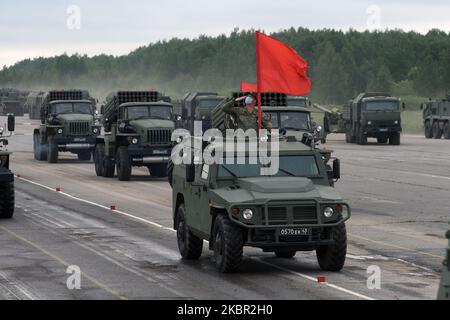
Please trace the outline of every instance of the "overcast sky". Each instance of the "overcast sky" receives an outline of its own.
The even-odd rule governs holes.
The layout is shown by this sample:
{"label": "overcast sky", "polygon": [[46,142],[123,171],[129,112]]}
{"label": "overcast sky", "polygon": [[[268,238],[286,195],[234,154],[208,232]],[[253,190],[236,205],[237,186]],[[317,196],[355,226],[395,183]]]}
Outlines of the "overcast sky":
{"label": "overcast sky", "polygon": [[52,56],[66,52],[70,54],[77,53],[92,55],[103,53],[117,55],[125,54],[138,47],[153,42],[174,37],[196,37],[201,34],[214,35],[224,33],[229,34],[236,26],[242,29],[255,28],[269,32],[291,27],[305,27],[314,29],[331,28],[347,30],[351,28],[359,30],[372,29],[400,28],[404,30],[413,30],[424,33],[435,27],[450,32],[450,0],[420,0],[402,1],[376,0],[372,1],[360,0],[321,1],[285,0],[135,0],[120,1],[116,0],[24,0],[6,1],[2,0],[0,4],[0,66],[12,64],[23,59],[41,56]]}

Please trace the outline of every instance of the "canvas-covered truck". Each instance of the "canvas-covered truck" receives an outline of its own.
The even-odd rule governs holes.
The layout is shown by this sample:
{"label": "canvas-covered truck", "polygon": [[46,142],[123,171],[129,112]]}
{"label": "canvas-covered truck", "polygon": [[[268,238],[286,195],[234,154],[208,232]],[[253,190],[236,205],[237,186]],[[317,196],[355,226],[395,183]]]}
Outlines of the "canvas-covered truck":
{"label": "canvas-covered truck", "polygon": [[[11,153],[6,149],[8,145],[8,136],[6,136],[5,128],[0,124],[0,219],[11,219],[14,213],[15,202],[14,179],[14,175],[10,169],[10,159]],[[8,121],[6,130],[9,131],[9,137],[14,130],[15,124],[14,115],[10,114],[8,116]]]}
{"label": "canvas-covered truck", "polygon": [[401,107],[405,108],[405,104],[401,104],[400,98],[393,97],[386,93],[361,93],[355,98],[349,101],[343,108],[343,116],[346,126],[346,143],[356,143],[362,145],[367,144],[367,138],[376,138],[378,143],[388,143],[394,145],[400,145],[401,134],[402,130],[401,121]]}
{"label": "canvas-covered truck", "polygon": [[443,267],[440,285],[438,295],[438,299],[443,300],[450,300],[450,230],[448,230],[446,234],[446,238],[449,239],[449,245],[447,248],[446,253],[446,257],[443,263]]}
{"label": "canvas-covered truck", "polygon": [[182,98],[181,103],[181,120],[182,122],[181,127],[185,129],[190,131],[191,134],[194,134],[194,121],[202,121],[202,128],[203,132],[211,128],[211,113],[213,109],[223,101],[226,98],[217,94],[219,93],[207,92],[194,92],[192,93],[188,93]]}
{"label": "canvas-covered truck", "polygon": [[[339,161],[335,160],[332,171],[325,165],[321,152],[313,146],[309,146],[292,137],[281,137],[279,144],[279,170],[272,175],[260,175],[265,165],[250,162],[248,151],[244,156],[245,161],[240,164],[236,161],[237,155],[225,154],[235,162],[219,161],[208,164],[204,162],[183,163],[174,165],[172,177],[173,199],[173,221],[177,236],[178,248],[183,259],[194,260],[201,258],[204,240],[209,241],[209,247],[214,253],[215,266],[222,272],[235,272],[241,264],[244,246],[260,248],[265,252],[274,252],[278,258],[293,258],[298,251],[316,251],[318,262],[321,269],[329,271],[339,271],[344,267],[347,247],[346,222],[350,217],[350,207],[330,184],[329,178],[340,179]],[[216,146],[214,154],[222,154]]]}
{"label": "canvas-covered truck", "polygon": [[428,139],[434,138],[435,139],[440,139],[443,137],[446,139],[450,139],[450,94],[446,99],[438,100],[431,100],[421,105],[421,108],[423,112],[423,116],[425,136]]}
{"label": "canvas-covered truck", "polygon": [[59,152],[70,152],[77,155],[79,160],[83,161],[87,161],[91,159],[95,146],[96,137],[100,134],[101,127],[95,121],[95,114],[96,110],[95,101],[86,90],[56,90],[45,93],[40,111],[41,125],[34,130],[33,138],[34,154],[35,159],[41,161],[47,161],[50,163],[58,163]]}
{"label": "canvas-covered truck", "polygon": [[173,106],[168,101],[168,97],[163,97],[160,93],[152,91],[118,91],[110,94],[107,98],[106,103],[101,109],[104,135],[97,137],[94,155],[95,169],[97,176],[114,177],[117,168],[117,176],[120,181],[129,181],[132,174],[132,167],[147,167],[152,176],[161,177],[167,176],[167,166],[173,145],[171,138],[175,126],[172,111]]}

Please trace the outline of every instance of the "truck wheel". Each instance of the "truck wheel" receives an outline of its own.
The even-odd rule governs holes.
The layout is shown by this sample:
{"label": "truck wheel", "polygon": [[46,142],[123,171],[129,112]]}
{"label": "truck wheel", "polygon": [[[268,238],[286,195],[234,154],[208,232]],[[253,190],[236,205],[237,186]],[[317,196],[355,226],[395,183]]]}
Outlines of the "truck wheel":
{"label": "truck wheel", "polygon": [[185,207],[183,203],[177,208],[177,240],[179,251],[183,259],[190,260],[195,260],[199,259],[202,253],[203,247],[203,240],[197,237],[190,231],[188,226],[186,222],[186,218]]}
{"label": "truck wheel", "polygon": [[81,161],[90,161],[92,157],[92,152],[90,151],[83,151],[76,154],[78,155],[78,159]]}
{"label": "truck wheel", "polygon": [[426,121],[425,126],[425,136],[427,139],[431,139],[433,136],[433,130],[432,126],[429,121]]}
{"label": "truck wheel", "polygon": [[397,132],[392,134],[389,140],[389,143],[392,145],[400,145],[401,141],[401,137],[400,132]]}
{"label": "truck wheel", "polygon": [[331,236],[335,243],[331,245],[321,246],[316,250],[317,259],[321,269],[325,271],[340,271],[343,267],[345,263],[347,248],[347,237],[346,228],[344,223],[340,224],[340,225],[333,227],[331,232]]}
{"label": "truck wheel", "polygon": [[450,139],[450,123],[448,122],[446,122],[444,126],[443,133],[445,139]]}
{"label": "truck wheel", "polygon": [[242,263],[243,249],[243,238],[241,230],[227,218],[220,214],[215,220],[213,232],[213,237],[214,243],[213,243],[215,262],[217,268],[224,273],[230,273],[236,271]]}
{"label": "truck wheel", "polygon": [[11,219],[14,213],[15,203],[14,182],[10,182],[0,186],[0,219]]}
{"label": "truck wheel", "polygon": [[172,160],[170,158],[169,161],[167,165],[167,173],[168,181],[171,187],[172,187],[173,183],[173,174],[174,164]]}
{"label": "truck wheel", "polygon": [[47,159],[48,163],[57,163],[58,161],[58,145],[53,142],[53,138],[50,137],[49,139],[47,153]]}
{"label": "truck wheel", "polygon": [[34,134],[33,139],[34,156],[36,160],[41,161],[46,161],[47,159],[47,146],[46,144],[42,144],[40,143],[40,139],[38,134]]}
{"label": "truck wheel", "polygon": [[298,252],[291,250],[282,249],[278,250],[275,250],[275,255],[279,258],[293,258],[296,254]]}
{"label": "truck wheel", "polygon": [[97,144],[95,149],[93,159],[94,157],[95,171],[97,176],[102,177],[104,168],[103,169],[104,153],[104,145],[102,144]]}
{"label": "truck wheel", "polygon": [[359,127],[358,132],[358,144],[362,145],[366,145],[367,143],[367,137],[364,133],[361,127]]}
{"label": "truck wheel", "polygon": [[168,174],[167,169],[168,171],[167,166],[166,164],[155,164],[150,167],[150,172],[152,176],[157,177],[167,177]]}
{"label": "truck wheel", "polygon": [[433,138],[436,139],[441,139],[442,135],[442,131],[439,125],[439,122],[437,121],[436,120],[433,124]]}
{"label": "truck wheel", "polygon": [[129,181],[131,177],[132,167],[131,159],[128,153],[128,151],[127,147],[121,146],[123,147],[119,147],[117,152],[116,159],[117,171],[118,179],[121,181]]}

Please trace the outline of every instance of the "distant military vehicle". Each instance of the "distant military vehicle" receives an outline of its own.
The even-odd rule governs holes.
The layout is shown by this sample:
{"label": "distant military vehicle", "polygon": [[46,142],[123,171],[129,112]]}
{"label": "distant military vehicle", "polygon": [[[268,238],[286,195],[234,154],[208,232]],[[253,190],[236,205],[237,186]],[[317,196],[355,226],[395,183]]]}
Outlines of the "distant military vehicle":
{"label": "distant military vehicle", "polygon": [[147,167],[152,176],[161,177],[167,176],[167,164],[170,157],[173,144],[171,138],[175,126],[172,113],[172,105],[167,97],[163,97],[160,93],[151,91],[121,91],[111,93],[107,98],[106,104],[101,109],[105,134],[96,138],[96,147],[94,155],[95,167],[97,176],[114,177],[116,166],[118,179],[122,181],[130,180],[133,166]]}
{"label": "distant military vehicle", "polygon": [[450,139],[450,94],[446,99],[438,100],[431,100],[421,105],[421,109],[423,110],[423,117],[425,133],[425,137],[429,139],[432,138],[437,139],[441,139],[442,135],[446,139]]}
{"label": "distant military vehicle", "polygon": [[24,101],[20,91],[15,89],[9,88],[4,88],[0,90],[0,115],[6,116],[8,114],[13,114],[16,116],[24,116]]}
{"label": "distant military vehicle", "polygon": [[376,138],[378,143],[388,143],[394,145],[400,145],[400,137],[402,129],[401,124],[401,104],[399,98],[393,97],[386,93],[361,93],[355,98],[349,101],[343,108],[343,117],[346,123],[346,142],[351,143],[355,142],[362,145],[367,144],[367,138],[371,137]]}
{"label": "distant military vehicle", "polygon": [[450,229],[446,234],[447,239],[449,239],[449,245],[447,249],[446,256],[446,257],[443,263],[443,269],[442,274],[439,291],[438,294],[438,299],[443,300],[450,300]]}
{"label": "distant military vehicle", "polygon": [[101,127],[95,123],[95,110],[96,112],[95,100],[90,95],[88,91],[82,90],[56,90],[45,93],[40,111],[41,124],[40,127],[35,129],[33,137],[34,147],[34,155],[36,160],[43,161],[47,160],[50,163],[58,163],[59,152],[69,152],[77,154],[79,160],[86,161],[91,159],[95,144],[96,138],[100,133]]}
{"label": "distant military vehicle", "polygon": [[190,131],[194,135],[194,121],[202,121],[202,128],[203,132],[211,128],[211,113],[213,109],[223,101],[225,97],[220,96],[216,93],[206,92],[195,92],[191,93],[188,93],[182,98],[181,103],[181,124],[178,124],[178,126]]}
{"label": "distant military vehicle", "polygon": [[209,248],[214,251],[215,263],[218,269],[223,272],[232,272],[237,270],[241,264],[244,246],[261,248],[265,252],[273,252],[280,258],[293,258],[297,251],[316,251],[319,264],[323,270],[338,271],[342,269],[345,262],[347,242],[345,222],[350,216],[350,208],[330,184],[330,178],[340,179],[340,167],[338,159],[334,161],[332,170],[326,167],[320,151],[299,141],[293,137],[282,137],[279,146],[279,172],[271,176],[260,176],[264,166],[259,164],[250,164],[248,152],[244,164],[204,164],[199,163],[174,165],[172,181],[173,191],[173,216],[174,228],[177,232],[178,246],[183,259],[197,259],[201,256],[204,240],[209,241]]}
{"label": "distant military vehicle", "polygon": [[311,103],[307,97],[301,96],[287,96],[287,106],[292,107],[302,107],[306,108],[312,105],[311,104]]}
{"label": "distant military vehicle", "polygon": [[40,118],[40,109],[42,105],[44,99],[45,93],[43,92],[31,92],[27,97],[25,104],[25,110],[28,110],[29,118],[29,119],[34,120],[39,120]]}
{"label": "distant military vehicle", "polygon": [[346,133],[346,124],[342,112],[337,108],[329,109],[325,107],[318,104],[314,104],[313,107],[323,112],[324,112],[324,130],[326,134],[335,133]]}
{"label": "distant military vehicle", "polygon": [[[7,136],[5,136],[4,128],[0,126],[0,219],[7,219],[12,218],[14,212],[15,202],[14,181],[14,177],[13,173],[9,170],[10,158],[11,152],[7,151],[5,148],[8,144]],[[10,114],[8,116],[8,120],[7,129],[11,134],[14,130],[15,125],[14,116]]]}

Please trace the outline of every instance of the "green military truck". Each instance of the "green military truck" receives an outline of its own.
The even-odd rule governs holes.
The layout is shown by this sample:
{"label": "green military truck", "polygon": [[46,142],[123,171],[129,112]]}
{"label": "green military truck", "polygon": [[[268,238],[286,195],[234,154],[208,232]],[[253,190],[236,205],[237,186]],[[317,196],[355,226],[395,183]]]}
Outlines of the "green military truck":
{"label": "green military truck", "polygon": [[[4,128],[0,126],[0,219],[9,219],[13,217],[15,204],[14,179],[14,175],[9,168],[11,151],[10,153],[6,148],[8,144],[7,136],[5,136]],[[15,124],[14,116],[10,114],[8,117],[7,131],[11,134],[14,130]]]}
{"label": "green military truck", "polygon": [[97,137],[94,155],[95,169],[97,176],[114,177],[116,169],[119,181],[129,181],[132,174],[132,167],[136,166],[148,168],[152,176],[161,177],[167,176],[167,166],[173,145],[171,138],[175,126],[172,113],[172,105],[169,98],[153,91],[121,91],[111,93],[101,111],[103,120],[104,135]]}
{"label": "green military truck", "polygon": [[446,139],[450,139],[450,94],[446,99],[438,100],[431,100],[421,105],[421,109],[423,110],[423,116],[425,136],[428,139],[434,138],[435,139],[440,139],[443,137]]}
{"label": "green military truck", "polygon": [[197,259],[201,256],[204,240],[209,241],[209,248],[213,251],[217,268],[222,272],[232,272],[238,269],[242,260],[244,246],[260,248],[265,252],[274,252],[278,258],[293,258],[297,251],[316,251],[319,264],[323,270],[338,271],[343,268],[346,256],[347,240],[345,223],[350,217],[350,207],[330,184],[330,178],[340,179],[340,167],[338,159],[334,161],[332,171],[326,166],[320,151],[299,141],[293,137],[282,137],[279,144],[279,171],[273,176],[261,176],[262,164],[251,164],[246,154],[245,164],[227,164],[225,160],[220,164],[204,164],[193,161],[192,164],[175,164],[173,168],[172,182],[173,192],[173,222],[177,235],[179,251],[184,259]]}
{"label": "green military truck", "polygon": [[446,256],[446,257],[443,263],[443,268],[441,280],[438,295],[438,299],[441,300],[450,300],[450,246],[450,229],[446,234],[446,238],[449,239],[449,245],[447,249]]}
{"label": "green military truck", "polygon": [[100,133],[101,127],[95,123],[95,114],[96,110],[95,101],[90,95],[88,91],[82,90],[56,90],[45,93],[40,110],[41,126],[34,130],[33,138],[34,154],[35,159],[41,161],[47,160],[50,163],[58,163],[59,152],[69,152],[77,154],[79,160],[86,161],[91,159],[97,137]]}
{"label": "green military truck", "polygon": [[219,93],[205,92],[194,92],[192,93],[188,93],[182,98],[181,103],[181,126],[180,124],[177,126],[188,130],[193,136],[194,132],[194,121],[202,121],[202,128],[203,132],[211,128],[211,113],[213,109],[223,101],[226,98],[217,94]]}
{"label": "green military truck", "polygon": [[346,125],[346,143],[356,143],[362,145],[367,144],[367,138],[376,138],[378,143],[388,143],[394,145],[400,145],[401,134],[402,130],[401,123],[401,103],[399,98],[393,97],[386,93],[361,93],[355,98],[349,101],[343,108],[343,115]]}
{"label": "green military truck", "polygon": [[28,115],[30,120],[39,120],[40,118],[40,109],[44,100],[45,92],[31,92],[27,97],[26,101],[24,106],[26,111],[28,111]]}

